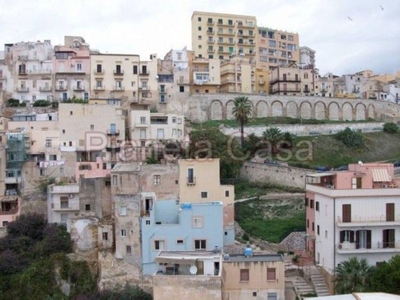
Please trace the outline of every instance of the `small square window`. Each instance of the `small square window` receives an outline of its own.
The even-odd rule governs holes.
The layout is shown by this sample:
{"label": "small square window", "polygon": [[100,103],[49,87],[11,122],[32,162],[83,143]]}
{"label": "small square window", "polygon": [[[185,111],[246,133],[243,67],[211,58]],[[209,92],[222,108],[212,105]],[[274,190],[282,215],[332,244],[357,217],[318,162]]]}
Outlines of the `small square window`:
{"label": "small square window", "polygon": [[178,244],[182,244],[185,242],[181,239],[180,239],[175,242]]}
{"label": "small square window", "polygon": [[195,228],[202,228],[203,226],[203,217],[201,216],[193,216],[192,219],[192,227]]}
{"label": "small square window", "polygon": [[276,280],[276,268],[268,268],[267,271],[267,279],[268,281],[272,280]]}
{"label": "small square window", "polygon": [[122,229],[121,232],[121,237],[126,237],[127,234],[125,229]]}
{"label": "small square window", "polygon": [[225,197],[229,197],[229,190],[225,190]]}
{"label": "small square window", "polygon": [[208,192],[201,192],[201,198],[207,198],[208,196]]}
{"label": "small square window", "polygon": [[65,134],[65,129],[64,130],[63,128],[62,133]]}
{"label": "small square window", "polygon": [[108,240],[108,233],[107,232],[103,232],[102,235],[102,239],[104,240]]}
{"label": "small square window", "polygon": [[90,204],[86,204],[85,207],[85,209],[86,211],[90,211]]}
{"label": "small square window", "polygon": [[73,115],[73,111],[70,111],[70,115]]}
{"label": "small square window", "polygon": [[122,216],[126,216],[127,214],[127,207],[125,206],[121,206],[120,209],[119,215]]}
{"label": "small square window", "polygon": [[161,175],[154,175],[154,185],[158,186],[161,185]]}
{"label": "small square window", "polygon": [[253,297],[257,297],[257,292],[253,292]]}
{"label": "small square window", "polygon": [[127,245],[126,248],[126,254],[131,254],[131,246]]}
{"label": "small square window", "polygon": [[93,130],[94,130],[94,125],[90,125],[90,129]]}
{"label": "small square window", "polygon": [[198,21],[201,21],[202,20],[201,17],[198,17]]}
{"label": "small square window", "polygon": [[243,282],[248,282],[249,280],[249,269],[240,269],[240,281]]}
{"label": "small square window", "polygon": [[151,221],[150,220],[146,220],[146,225],[150,225],[151,223]]}

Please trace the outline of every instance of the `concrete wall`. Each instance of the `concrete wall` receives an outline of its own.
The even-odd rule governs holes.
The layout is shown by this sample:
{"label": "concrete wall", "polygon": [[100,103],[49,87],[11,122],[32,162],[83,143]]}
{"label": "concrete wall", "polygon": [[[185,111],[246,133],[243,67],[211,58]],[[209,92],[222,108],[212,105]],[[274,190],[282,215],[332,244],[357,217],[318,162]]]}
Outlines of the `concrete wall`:
{"label": "concrete wall", "polygon": [[172,299],[189,300],[218,300],[222,299],[221,287],[222,287],[221,277],[213,276],[189,276],[181,275],[177,276],[165,275],[157,275],[152,277],[153,285],[153,294],[154,300],[168,300]]}
{"label": "concrete wall", "polygon": [[[345,123],[341,124],[332,124],[310,125],[279,125],[263,126],[245,127],[244,130],[245,134],[248,135],[253,133],[257,136],[262,136],[264,131],[272,127],[278,128],[283,132],[289,132],[298,136],[308,136],[325,135],[334,134],[345,129],[349,127],[353,130],[360,130],[363,132],[372,132],[383,131],[383,127],[384,123],[366,123],[350,124]],[[224,134],[229,135],[236,135],[236,136],[240,134],[240,127],[223,127],[221,130]]]}
{"label": "concrete wall", "polygon": [[314,172],[311,170],[292,167],[280,166],[275,166],[259,163],[245,162],[241,170],[240,175],[243,179],[246,179],[253,182],[257,182],[274,184],[282,186],[290,186],[294,187],[305,188],[305,175]]}
{"label": "concrete wall", "polygon": [[221,120],[228,119],[230,114],[230,104],[235,97],[240,96],[247,96],[253,105],[252,117],[287,117],[308,119],[349,120],[366,120],[370,118],[380,120],[382,114],[387,113],[399,115],[400,111],[400,106],[393,103],[389,103],[385,101],[381,101],[361,99],[349,99],[329,98],[313,96],[274,96],[226,93],[222,94],[191,95],[187,100],[187,108],[185,116],[193,121]]}

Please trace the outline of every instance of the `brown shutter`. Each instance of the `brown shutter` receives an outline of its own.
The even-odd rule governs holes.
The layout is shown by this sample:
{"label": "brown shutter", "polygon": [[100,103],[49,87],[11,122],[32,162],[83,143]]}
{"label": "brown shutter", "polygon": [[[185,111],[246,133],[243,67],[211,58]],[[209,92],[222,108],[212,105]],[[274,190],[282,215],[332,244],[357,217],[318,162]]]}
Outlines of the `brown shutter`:
{"label": "brown shutter", "polygon": [[340,243],[343,243],[344,239],[345,232],[344,231],[340,231]]}
{"label": "brown shutter", "polygon": [[342,207],[342,214],[343,222],[351,222],[351,204],[343,204]]}
{"label": "brown shutter", "polygon": [[387,237],[388,233],[387,235],[387,230],[383,230],[383,248],[387,248],[387,241],[388,243]]}
{"label": "brown shutter", "polygon": [[371,230],[367,230],[367,249],[371,249]]}
{"label": "brown shutter", "polygon": [[359,249],[360,247],[360,231],[356,231],[356,249]]}
{"label": "brown shutter", "polygon": [[387,203],[386,206],[386,221],[395,221],[395,210],[394,203]]}
{"label": "brown shutter", "polygon": [[350,231],[350,243],[354,243],[354,231]]}
{"label": "brown shutter", "polygon": [[388,247],[390,248],[394,248],[395,240],[395,230],[393,229],[389,229],[388,232],[389,233],[388,236],[388,240],[389,244]]}

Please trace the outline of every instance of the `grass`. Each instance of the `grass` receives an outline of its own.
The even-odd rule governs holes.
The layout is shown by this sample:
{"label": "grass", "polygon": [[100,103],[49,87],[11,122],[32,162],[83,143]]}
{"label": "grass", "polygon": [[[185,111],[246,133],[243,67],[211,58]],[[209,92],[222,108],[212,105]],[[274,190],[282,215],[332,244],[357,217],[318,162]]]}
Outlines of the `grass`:
{"label": "grass", "polygon": [[304,190],[295,187],[281,186],[276,185],[267,183],[261,184],[257,182],[255,183],[243,180],[242,180],[235,184],[235,200],[241,199],[261,196],[270,193],[295,193],[304,192]]}
{"label": "grass", "polygon": [[272,243],[279,243],[290,233],[294,231],[305,231],[305,212],[303,199],[295,199],[287,200],[283,199],[269,200],[261,200],[257,199],[244,202],[235,203],[235,219],[243,229],[246,232],[251,235],[262,239]]}
{"label": "grass", "polygon": [[[251,118],[246,126],[264,126],[272,124],[341,124],[345,123],[348,124],[356,123],[377,122],[371,119],[363,121],[343,121],[327,120],[305,119],[294,118],[284,117],[266,117],[262,118]],[[239,127],[239,123],[234,119],[230,120],[212,120],[200,123],[192,123],[191,126],[193,129],[208,128],[217,128],[221,125],[232,127]]]}

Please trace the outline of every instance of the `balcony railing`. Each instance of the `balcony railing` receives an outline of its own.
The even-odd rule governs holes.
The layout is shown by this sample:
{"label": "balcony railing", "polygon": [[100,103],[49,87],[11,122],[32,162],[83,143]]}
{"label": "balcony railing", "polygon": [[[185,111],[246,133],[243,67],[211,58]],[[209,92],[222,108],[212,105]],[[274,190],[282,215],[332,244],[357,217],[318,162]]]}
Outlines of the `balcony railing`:
{"label": "balcony railing", "polygon": [[139,86],[139,89],[142,90],[150,90],[150,87],[148,86]]}
{"label": "balcony railing", "polygon": [[121,148],[119,145],[112,145],[110,146],[106,146],[106,151],[109,152],[120,152]]}
{"label": "balcony railing", "polygon": [[124,91],[125,90],[124,86],[114,86],[113,89],[113,91]]}
{"label": "balcony railing", "polygon": [[196,177],[187,177],[187,185],[195,185],[196,183]]}
{"label": "balcony railing", "polygon": [[55,90],[58,91],[66,91],[67,90],[67,86],[65,85],[61,85],[63,86],[60,85],[58,86],[56,86]]}
{"label": "balcony railing", "polygon": [[18,213],[18,207],[15,207],[9,210],[0,210],[0,215],[13,215]]}
{"label": "balcony railing", "polygon": [[95,69],[93,70],[95,71],[93,71],[95,75],[103,75],[104,73],[104,69],[99,70]]}
{"label": "balcony railing", "polygon": [[258,84],[259,82],[259,85],[264,85],[265,83],[265,81],[263,80],[259,80]]}
{"label": "balcony railing", "polygon": [[105,87],[103,86],[95,86],[94,89],[96,91],[104,91],[105,89]]}
{"label": "balcony railing", "polygon": [[50,87],[41,87],[39,88],[40,92],[52,92],[52,88]]}
{"label": "balcony railing", "polygon": [[86,88],[82,85],[77,85],[73,87],[73,90],[76,91],[84,91],[85,89]]}
{"label": "balcony railing", "polygon": [[338,252],[341,253],[347,253],[345,252],[351,253],[360,252],[358,253],[365,252],[370,252],[374,250],[378,250],[379,252],[383,252],[387,251],[391,252],[400,249],[400,241],[394,241],[390,242],[382,242],[366,243],[360,244],[362,243],[352,243],[346,242],[337,244],[336,247]]}
{"label": "balcony railing", "polygon": [[21,93],[25,93],[29,92],[29,88],[27,87],[18,87],[17,90],[17,92]]}
{"label": "balcony railing", "polygon": [[345,227],[354,226],[365,226],[365,224],[369,224],[366,226],[376,226],[392,224],[394,225],[398,223],[400,224],[400,214],[396,215],[395,215],[393,220],[392,221],[388,221],[386,215],[374,216],[351,216],[350,222],[344,222],[342,217],[338,216],[337,219],[337,225],[340,226],[347,226]]}
{"label": "balcony railing", "polygon": [[50,75],[52,72],[52,70],[29,70],[29,74],[40,74],[47,75],[45,74]]}
{"label": "balcony railing", "polygon": [[113,130],[108,129],[107,131],[107,135],[112,136],[118,136],[120,134],[120,130],[117,129]]}
{"label": "balcony railing", "polygon": [[76,202],[72,203],[66,203],[68,204],[60,203],[52,203],[52,208],[53,210],[66,211],[78,211],[80,210],[79,203],[75,203]]}
{"label": "balcony railing", "polygon": [[18,73],[19,76],[27,76],[27,71],[25,70],[20,70]]}
{"label": "balcony railing", "polygon": [[140,75],[144,76],[148,76],[149,74],[149,70],[143,71],[143,69],[140,73]]}
{"label": "balcony railing", "polygon": [[117,76],[123,76],[124,75],[124,71],[122,70],[114,70],[114,75]]}

